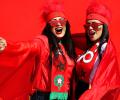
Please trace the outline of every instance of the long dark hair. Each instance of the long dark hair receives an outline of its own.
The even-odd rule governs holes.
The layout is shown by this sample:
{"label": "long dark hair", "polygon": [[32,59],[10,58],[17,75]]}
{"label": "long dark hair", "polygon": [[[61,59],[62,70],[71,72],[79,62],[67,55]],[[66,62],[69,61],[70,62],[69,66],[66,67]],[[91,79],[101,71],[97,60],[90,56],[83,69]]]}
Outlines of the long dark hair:
{"label": "long dark hair", "polygon": [[[68,55],[69,55],[70,58],[75,59],[76,56],[74,47],[73,42],[71,36],[70,25],[68,21],[67,21],[66,25],[66,29],[65,36],[60,40],[64,46],[65,50],[66,50]],[[46,27],[44,29],[42,34],[46,35],[48,38],[48,40],[50,44],[51,46],[52,44],[52,47],[50,46],[50,50],[53,51],[58,48],[59,48],[58,41],[59,43],[59,41],[55,35],[49,30],[51,30],[51,26],[48,24],[46,24]]]}
{"label": "long dark hair", "polygon": [[[108,42],[109,37],[109,33],[108,26],[105,24],[103,24],[103,29],[102,34],[100,38],[100,42],[99,40],[100,43],[98,47],[98,52],[100,60],[101,60],[102,56],[101,51],[101,47],[103,43]],[[86,31],[86,33],[87,43],[90,48],[93,44],[93,43],[90,39],[87,33]]]}

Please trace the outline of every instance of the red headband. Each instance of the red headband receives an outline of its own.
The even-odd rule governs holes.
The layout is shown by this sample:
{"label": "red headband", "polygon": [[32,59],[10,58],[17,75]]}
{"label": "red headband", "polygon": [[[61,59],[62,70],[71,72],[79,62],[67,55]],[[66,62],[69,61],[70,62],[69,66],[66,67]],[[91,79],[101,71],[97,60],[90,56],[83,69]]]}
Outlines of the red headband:
{"label": "red headband", "polygon": [[49,14],[48,15],[46,20],[48,21],[52,19],[53,18],[57,17],[61,17],[65,18],[65,16],[63,12],[55,11],[56,12],[52,12]]}

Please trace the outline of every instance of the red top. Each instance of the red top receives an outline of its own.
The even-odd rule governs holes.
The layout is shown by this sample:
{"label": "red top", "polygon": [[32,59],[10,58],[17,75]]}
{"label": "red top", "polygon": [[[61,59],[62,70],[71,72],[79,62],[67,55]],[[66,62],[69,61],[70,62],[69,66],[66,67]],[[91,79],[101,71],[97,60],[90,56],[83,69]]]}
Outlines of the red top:
{"label": "red top", "polygon": [[94,77],[91,83],[91,89],[86,90],[79,99],[80,100],[105,100],[109,99],[110,100],[119,100],[120,92],[120,72],[118,64],[116,57],[116,54],[115,49],[111,41],[109,40],[105,51],[103,55],[100,63],[95,74],[94,73]]}
{"label": "red top", "polygon": [[[36,78],[35,85],[36,88],[45,92],[51,92],[49,91],[56,92],[68,92],[70,83],[70,79],[72,74],[72,71],[74,67],[74,61],[68,56],[66,51],[65,50],[63,45],[61,44],[59,44],[60,48],[62,51],[65,58],[64,60],[61,56],[61,54],[60,54],[58,59],[60,59],[60,61],[64,62],[65,60],[65,67],[64,67],[65,69],[64,70],[60,70],[57,66],[58,62],[57,59],[53,59],[55,58],[53,52],[52,53],[52,67],[49,63],[49,61],[46,61],[42,66],[44,67],[40,68],[42,67],[39,67],[37,75],[35,78]],[[41,81],[37,81],[39,80],[43,80],[44,77],[40,77],[42,76],[48,76],[48,79],[44,80],[46,81],[42,81],[43,84],[47,84],[48,85],[44,85],[44,88],[41,84]],[[45,70],[43,71],[41,72],[43,73],[38,73],[42,71],[41,70]],[[64,80],[61,80],[62,79]]]}
{"label": "red top", "polygon": [[79,56],[81,57],[78,57],[76,67],[77,74],[79,78],[80,79],[88,83],[89,83],[89,80],[91,72],[93,68],[95,62],[98,55],[97,49],[98,45],[97,44],[99,43],[97,43],[94,45],[88,50],[87,51],[85,54]]}

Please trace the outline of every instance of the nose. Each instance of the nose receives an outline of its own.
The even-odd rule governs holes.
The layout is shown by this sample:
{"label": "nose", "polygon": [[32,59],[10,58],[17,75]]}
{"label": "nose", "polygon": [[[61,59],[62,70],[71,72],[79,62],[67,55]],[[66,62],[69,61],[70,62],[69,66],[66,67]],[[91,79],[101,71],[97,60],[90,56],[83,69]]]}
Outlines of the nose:
{"label": "nose", "polygon": [[89,29],[93,29],[93,27],[91,26],[89,26]]}
{"label": "nose", "polygon": [[57,25],[57,26],[61,26],[61,24],[58,20]]}

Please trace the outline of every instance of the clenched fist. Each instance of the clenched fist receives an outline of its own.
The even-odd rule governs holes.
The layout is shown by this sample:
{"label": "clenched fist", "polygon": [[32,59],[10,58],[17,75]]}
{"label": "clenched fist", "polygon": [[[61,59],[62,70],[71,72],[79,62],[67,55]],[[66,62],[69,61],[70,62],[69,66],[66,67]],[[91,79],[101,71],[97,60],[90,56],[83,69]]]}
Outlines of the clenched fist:
{"label": "clenched fist", "polygon": [[0,38],[0,52],[4,50],[7,45],[7,43],[5,39],[1,37]]}

